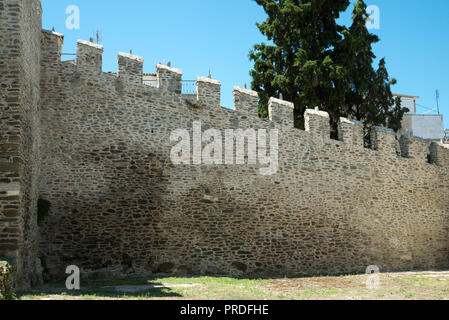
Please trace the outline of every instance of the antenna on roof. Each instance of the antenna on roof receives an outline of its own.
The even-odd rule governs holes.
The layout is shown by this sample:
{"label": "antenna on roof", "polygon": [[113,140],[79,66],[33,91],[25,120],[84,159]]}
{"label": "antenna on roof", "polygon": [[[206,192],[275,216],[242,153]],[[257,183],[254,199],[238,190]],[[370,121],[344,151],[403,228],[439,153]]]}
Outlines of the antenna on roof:
{"label": "antenna on roof", "polygon": [[94,39],[96,44],[100,44],[103,40],[102,35],[102,30],[98,29],[93,32],[93,39]]}
{"label": "antenna on roof", "polygon": [[439,115],[440,113],[439,104],[439,100],[440,94],[439,96],[439,91],[437,88],[436,93],[436,97],[437,111]]}

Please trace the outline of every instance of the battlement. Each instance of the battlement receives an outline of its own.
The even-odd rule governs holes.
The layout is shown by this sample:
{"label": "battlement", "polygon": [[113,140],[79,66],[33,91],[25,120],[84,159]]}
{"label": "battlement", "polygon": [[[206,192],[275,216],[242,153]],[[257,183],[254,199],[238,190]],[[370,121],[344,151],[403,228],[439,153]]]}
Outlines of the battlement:
{"label": "battlement", "polygon": [[53,31],[46,30],[42,30],[41,35],[41,46],[46,48],[42,53],[46,55],[50,59],[47,63],[53,63],[57,64],[61,57],[62,46],[64,42],[64,35]]}
{"label": "battlement", "polygon": [[253,115],[253,116],[258,114],[259,100],[259,96],[257,92],[239,87],[234,87],[233,93],[234,99],[234,104],[235,110],[244,114],[247,114],[248,116]]}
{"label": "battlement", "polygon": [[432,144],[431,142],[429,149],[431,162],[437,164],[442,167],[449,167],[449,148],[445,145],[440,143],[434,142]]}
{"label": "battlement", "polygon": [[330,139],[330,118],[328,113],[321,111],[317,108],[315,109],[307,109],[304,116],[305,120],[305,131],[317,135],[324,139]]}
{"label": "battlement", "polygon": [[220,107],[221,95],[221,84],[219,81],[204,77],[198,77],[196,82],[197,94],[197,100],[202,104],[206,106],[216,107]]}
{"label": "battlement", "polygon": [[102,64],[103,46],[86,41],[82,40],[77,40],[77,53],[76,64],[79,71],[87,73],[91,73],[98,74],[102,73]]}
{"label": "battlement", "polygon": [[376,126],[371,129],[371,137],[372,149],[376,150],[383,154],[387,156],[397,156],[398,152],[398,143],[397,139],[396,134],[393,130],[382,127]]}
{"label": "battlement", "polygon": [[57,66],[61,60],[62,52],[62,46],[64,42],[64,35],[57,33],[53,31],[42,30],[41,35],[41,47],[44,50],[41,50],[41,66],[45,67],[41,69],[41,73],[52,73],[57,72]]}
{"label": "battlement", "polygon": [[408,135],[402,135],[400,139],[401,155],[404,157],[418,160],[423,162],[428,161],[427,156],[428,155],[429,143],[427,140],[412,136]]}
{"label": "battlement", "polygon": [[143,70],[144,58],[130,54],[122,53],[118,53],[118,74],[120,78],[131,83],[142,84],[143,78]]}
{"label": "battlement", "polygon": [[[426,162],[430,153],[433,163],[439,164],[444,162],[444,150],[440,150],[438,146],[433,146],[429,149],[428,142],[415,137],[403,136],[398,140],[395,131],[382,127],[372,127],[371,132],[372,149],[387,157],[402,157]],[[83,40],[77,40],[77,47],[76,70],[92,76],[102,74],[102,64],[103,46]],[[143,85],[143,70],[144,58],[136,55],[125,53],[118,53],[118,72],[117,77],[123,80],[125,86]],[[203,109],[219,108],[221,99],[221,85],[220,81],[206,77],[199,76],[196,80],[196,99]],[[259,97],[258,92],[235,86],[233,90],[234,102],[234,109],[241,119],[249,119],[253,120],[258,117]],[[330,118],[328,113],[315,108],[306,110],[304,116],[305,121],[304,125],[305,131],[311,134],[321,142],[330,141]],[[61,60],[61,50],[64,39],[64,35],[51,31],[42,30],[41,46],[45,48],[42,60],[42,64],[46,66],[44,71],[53,70],[52,65],[56,65]],[[179,69],[157,63],[156,68],[156,89],[174,94],[181,94],[183,72]],[[294,104],[290,102],[271,97],[268,106],[269,120],[284,129],[296,130],[294,126]],[[364,126],[362,122],[345,118],[340,118],[338,126],[338,140],[345,145],[364,149]]]}
{"label": "battlement", "polygon": [[[182,70],[158,64],[155,76],[142,83],[143,58],[128,53],[118,53],[118,74],[102,72],[103,47],[88,41],[78,41],[75,60],[61,61],[64,35],[41,29],[40,0],[2,0],[0,59],[4,69],[0,97],[0,189],[0,255],[16,261],[17,282],[24,290],[37,283],[44,266],[46,279],[59,280],[65,278],[66,265],[78,265],[82,272],[136,277],[162,273],[181,275],[293,276],[360,273],[373,263],[385,270],[445,269],[449,267],[447,232],[449,215],[447,171],[449,164],[449,148],[433,143],[407,136],[398,139],[393,131],[380,127],[372,128],[372,149],[363,148],[363,124],[343,117],[339,122],[339,140],[330,139],[330,115],[317,109],[305,111],[305,131],[294,128],[294,104],[273,97],[268,100],[269,119],[258,117],[259,97],[257,92],[237,87],[233,90],[235,110],[220,107],[221,82],[200,76],[196,80],[196,95],[182,95]],[[51,204],[49,211],[38,217],[38,198]],[[244,164],[228,162],[228,148],[243,158]],[[184,158],[181,164],[175,164],[172,155]],[[272,175],[260,174],[264,168],[274,170]],[[216,162],[207,165],[213,154]]]}
{"label": "battlement", "polygon": [[268,107],[269,113],[269,117],[270,121],[274,122],[286,127],[294,127],[294,104],[290,102],[271,97],[269,101],[269,105]]}
{"label": "battlement", "polygon": [[362,122],[354,120],[344,118],[340,118],[339,125],[339,140],[346,143],[361,147],[364,147],[364,127]]}
{"label": "battlement", "polygon": [[183,73],[181,70],[164,65],[158,64],[156,68],[158,87],[160,89],[165,90],[176,93],[181,94],[182,88],[182,79]]}

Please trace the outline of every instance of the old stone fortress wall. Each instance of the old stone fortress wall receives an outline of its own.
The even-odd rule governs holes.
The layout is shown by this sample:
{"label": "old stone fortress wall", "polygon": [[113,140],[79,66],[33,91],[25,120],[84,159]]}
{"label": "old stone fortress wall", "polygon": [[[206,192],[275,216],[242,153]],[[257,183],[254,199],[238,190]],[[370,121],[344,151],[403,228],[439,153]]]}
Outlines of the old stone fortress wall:
{"label": "old stone fortress wall", "polygon": [[[375,128],[373,135],[374,149],[364,149],[362,124],[341,118],[339,130],[340,141],[330,139],[329,115],[314,109],[306,112],[305,132],[293,127],[293,104],[272,97],[269,104],[269,120],[262,120],[257,116],[258,96],[256,92],[236,87],[234,91],[235,110],[220,107],[220,82],[202,77],[197,78],[197,98],[181,94],[182,71],[163,65],[156,65],[157,88],[142,84],[143,58],[121,52],[118,56],[118,74],[102,73],[102,46],[78,40],[76,61],[61,61],[62,35],[55,32],[39,30],[39,45],[35,49],[40,70],[27,69],[27,79],[38,78],[38,97],[19,128],[31,122],[30,138],[18,138],[19,150],[35,140],[17,166],[19,179],[3,178],[0,188],[0,255],[14,255],[22,266],[22,282],[29,283],[34,275],[43,272],[48,279],[64,277],[67,265],[78,265],[86,276],[145,276],[155,273],[199,275],[204,274],[247,276],[288,276],[364,272],[369,265],[377,265],[383,271],[392,271],[449,267],[449,183],[446,178],[449,161],[449,149],[407,135],[397,139],[395,133],[383,128]],[[279,129],[279,169],[274,175],[260,175],[260,164],[232,165],[174,165],[170,159],[172,131],[179,129],[192,130],[194,121],[200,121],[203,129]],[[35,226],[34,202],[38,195],[51,203],[51,209],[39,227]],[[34,159],[31,179],[22,178],[28,159]],[[0,162],[1,174],[13,167],[15,157]],[[20,196],[9,194],[12,185],[19,186]],[[0,140],[1,151],[13,142]],[[35,55],[21,53],[22,59],[36,59]],[[28,205],[24,198],[29,192],[34,192]],[[5,113],[6,102],[1,104],[2,118]]]}

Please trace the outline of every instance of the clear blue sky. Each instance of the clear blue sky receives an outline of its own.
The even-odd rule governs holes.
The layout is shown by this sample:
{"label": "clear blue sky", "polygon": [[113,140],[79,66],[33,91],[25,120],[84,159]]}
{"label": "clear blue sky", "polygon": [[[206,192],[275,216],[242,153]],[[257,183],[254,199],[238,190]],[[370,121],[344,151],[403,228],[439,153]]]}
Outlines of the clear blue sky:
{"label": "clear blue sky", "polygon": [[[117,53],[132,50],[134,54],[143,56],[145,60],[144,72],[151,73],[155,72],[155,65],[161,61],[171,61],[173,66],[184,71],[184,80],[193,80],[200,75],[205,77],[210,69],[214,79],[220,80],[222,84],[222,106],[232,107],[232,90],[235,85],[242,86],[251,82],[249,74],[252,64],[248,58],[248,52],[254,44],[264,41],[254,23],[265,20],[265,12],[253,0],[166,0],[162,1],[150,0],[107,1],[103,0],[42,0],[43,8],[43,28],[50,29],[54,26],[57,32],[65,34],[65,44],[62,52],[72,53],[76,51],[76,39],[88,40],[96,29],[102,29],[104,49],[103,70],[116,72],[117,68]],[[380,30],[373,30],[382,40],[373,48],[378,58],[386,57],[390,76],[397,78],[398,82],[393,91],[398,93],[421,96],[417,103],[432,108],[436,107],[435,90],[440,89],[440,108],[445,117],[445,126],[449,129],[449,20],[447,16],[449,9],[449,0],[366,0],[367,5],[376,5],[380,10]],[[67,30],[65,22],[67,17],[66,8],[70,5],[77,5],[80,9],[80,30]],[[352,4],[350,10],[342,16],[342,23],[350,23]]]}

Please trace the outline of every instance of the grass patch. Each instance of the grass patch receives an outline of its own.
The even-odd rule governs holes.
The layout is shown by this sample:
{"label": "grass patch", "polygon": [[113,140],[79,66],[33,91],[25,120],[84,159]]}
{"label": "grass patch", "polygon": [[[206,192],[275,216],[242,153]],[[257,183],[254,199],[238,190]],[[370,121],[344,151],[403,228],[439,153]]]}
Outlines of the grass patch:
{"label": "grass patch", "polygon": [[5,259],[0,259],[0,300],[12,300],[16,299],[13,289],[13,275],[14,269],[12,260],[4,258]]}
{"label": "grass patch", "polygon": [[[177,300],[181,299],[198,300],[324,300],[356,300],[397,299],[401,300],[422,299],[449,299],[449,281],[444,281],[438,277],[426,278],[423,274],[397,273],[399,274],[381,274],[380,287],[374,290],[367,289],[366,285],[367,275],[360,275],[329,277],[295,278],[275,279],[240,279],[228,277],[158,277],[146,279],[135,279],[104,281],[81,282],[82,291],[68,292],[63,289],[56,289],[54,285],[40,291],[24,293],[18,298],[26,300],[52,299],[59,300],[153,300]],[[137,290],[132,292],[121,292],[115,287],[123,287],[130,286]],[[449,271],[441,274],[449,280]],[[145,286],[143,290],[139,290],[133,286]]]}

